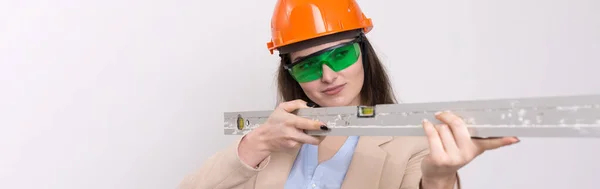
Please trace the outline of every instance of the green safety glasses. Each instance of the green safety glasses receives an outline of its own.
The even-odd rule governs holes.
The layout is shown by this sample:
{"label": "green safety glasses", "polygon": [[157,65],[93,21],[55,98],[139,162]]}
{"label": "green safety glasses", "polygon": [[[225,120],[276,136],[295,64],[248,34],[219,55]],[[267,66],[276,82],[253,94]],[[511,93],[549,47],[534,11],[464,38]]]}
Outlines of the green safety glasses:
{"label": "green safety glasses", "polygon": [[336,72],[340,71],[354,64],[358,60],[361,51],[359,41],[360,37],[358,39],[321,50],[310,55],[302,58],[290,64],[284,66],[296,81],[301,83],[313,81],[322,78],[323,69],[323,64],[327,65],[331,69]]}

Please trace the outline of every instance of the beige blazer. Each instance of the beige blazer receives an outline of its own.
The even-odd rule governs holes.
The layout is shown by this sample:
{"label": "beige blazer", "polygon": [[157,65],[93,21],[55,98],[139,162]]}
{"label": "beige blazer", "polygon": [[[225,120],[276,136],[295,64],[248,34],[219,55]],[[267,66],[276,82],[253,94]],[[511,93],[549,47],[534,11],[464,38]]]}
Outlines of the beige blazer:
{"label": "beige blazer", "polygon": [[[380,136],[362,136],[359,140],[348,171],[340,189],[419,189],[421,174],[420,166],[421,161],[428,152],[428,143],[426,137],[402,137]],[[238,158],[237,149],[240,140],[237,140],[233,145],[209,158],[200,169],[186,176],[179,186],[180,189],[283,189],[296,156],[300,148],[295,149],[285,152],[274,153],[259,164],[258,168],[249,167]],[[455,187],[460,188],[460,180]]]}

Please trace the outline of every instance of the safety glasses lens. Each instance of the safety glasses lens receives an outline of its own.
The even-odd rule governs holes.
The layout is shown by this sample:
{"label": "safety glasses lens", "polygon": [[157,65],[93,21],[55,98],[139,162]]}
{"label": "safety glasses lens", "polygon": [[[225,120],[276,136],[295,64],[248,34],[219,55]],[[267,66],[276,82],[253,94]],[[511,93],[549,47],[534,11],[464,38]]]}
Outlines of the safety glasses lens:
{"label": "safety glasses lens", "polygon": [[357,61],[360,54],[360,48],[358,43],[351,43],[346,45],[326,51],[326,52],[310,57],[302,61],[297,63],[291,68],[290,72],[293,77],[299,82],[308,82],[316,80],[322,77],[322,65],[324,64],[331,68],[333,71],[337,72],[347,68],[352,65]]}

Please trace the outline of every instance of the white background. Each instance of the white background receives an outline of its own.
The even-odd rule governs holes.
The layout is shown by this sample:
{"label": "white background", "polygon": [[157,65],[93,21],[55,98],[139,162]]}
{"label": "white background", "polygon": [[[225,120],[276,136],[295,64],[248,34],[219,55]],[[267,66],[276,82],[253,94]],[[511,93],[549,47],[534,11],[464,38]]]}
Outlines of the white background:
{"label": "white background", "polygon": [[[220,1],[176,0],[96,0],[14,1],[2,0],[0,8],[0,188],[37,189],[156,189],[175,188],[184,175],[196,169],[208,157],[231,143],[236,138],[222,135],[222,112],[227,111],[263,110],[275,107],[275,89],[274,76],[278,56],[269,54],[265,44],[270,38],[270,22],[275,0],[251,1],[238,0]],[[398,97],[404,102],[422,102],[600,93],[598,69],[600,60],[600,0],[442,0],[420,1],[360,0],[362,8],[375,24],[374,30],[368,34],[390,72]],[[523,138],[521,144],[485,153],[461,171],[465,188],[478,189],[562,189],[567,188],[588,189],[597,188],[597,180],[600,173],[600,139],[545,139]]]}

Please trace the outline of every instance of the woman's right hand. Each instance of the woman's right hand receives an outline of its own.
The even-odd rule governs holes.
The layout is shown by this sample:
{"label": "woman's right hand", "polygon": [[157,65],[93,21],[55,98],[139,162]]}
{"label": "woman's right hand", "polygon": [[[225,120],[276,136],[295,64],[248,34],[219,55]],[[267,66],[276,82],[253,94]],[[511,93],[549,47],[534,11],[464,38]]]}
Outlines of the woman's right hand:
{"label": "woman's right hand", "polygon": [[264,123],[246,135],[240,143],[238,150],[240,159],[250,166],[255,167],[273,152],[281,151],[293,148],[302,144],[312,144],[317,145],[322,141],[321,137],[307,135],[304,130],[328,130],[324,123],[295,115],[292,112],[302,108],[310,108],[304,100],[294,100],[279,104],[278,106]]}

